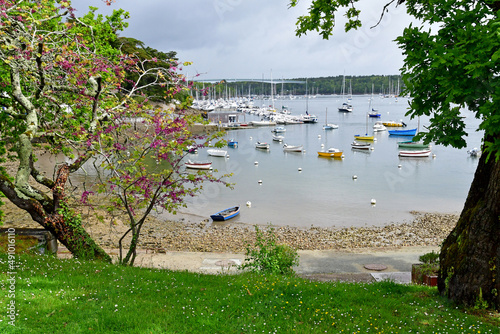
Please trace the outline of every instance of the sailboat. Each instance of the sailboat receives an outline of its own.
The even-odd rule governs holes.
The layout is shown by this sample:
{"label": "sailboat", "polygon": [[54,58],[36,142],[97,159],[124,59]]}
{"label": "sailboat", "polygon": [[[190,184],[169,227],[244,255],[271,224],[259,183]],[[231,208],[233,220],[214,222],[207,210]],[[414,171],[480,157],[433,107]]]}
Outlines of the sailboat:
{"label": "sailboat", "polygon": [[360,135],[356,135],[354,136],[356,140],[367,141],[372,141],[374,140],[374,136],[368,136],[368,119],[369,117],[367,113],[366,118],[366,132],[364,136]]}
{"label": "sailboat", "polygon": [[[341,112],[351,112],[353,111],[353,107],[349,102],[348,104],[349,100],[348,102],[344,102],[341,107],[338,108],[338,111]],[[342,88],[342,94],[343,100],[345,97],[345,73],[343,77]]]}
{"label": "sailboat", "polygon": [[306,81],[306,114],[301,116],[300,120],[304,123],[316,123],[318,120],[316,116],[308,113],[308,102],[309,98],[307,84],[307,78]]}
{"label": "sailboat", "polygon": [[328,123],[327,118],[327,109],[326,107],[325,124],[323,127],[324,130],[328,130],[337,129],[338,127],[338,125],[336,124]]}
{"label": "sailboat", "polygon": [[372,91],[369,105],[369,109],[368,116],[371,117],[377,118],[381,117],[381,114],[376,109],[372,108],[373,94],[374,87],[372,82]]}

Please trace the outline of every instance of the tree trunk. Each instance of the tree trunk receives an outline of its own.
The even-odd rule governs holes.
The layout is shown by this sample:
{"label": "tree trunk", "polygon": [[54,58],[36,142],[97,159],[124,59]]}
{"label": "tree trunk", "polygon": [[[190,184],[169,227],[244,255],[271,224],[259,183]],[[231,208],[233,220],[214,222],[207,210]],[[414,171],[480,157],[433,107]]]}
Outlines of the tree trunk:
{"label": "tree trunk", "polygon": [[13,203],[30,214],[33,220],[37,222],[47,230],[51,232],[75,257],[85,259],[97,259],[111,262],[110,256],[98,245],[94,241],[88,234],[81,225],[81,221],[74,212],[70,210],[64,200],[64,187],[69,175],[69,166],[65,164],[59,168],[55,184],[52,189],[53,197],[53,202],[42,205],[39,201],[24,196],[17,191],[15,185],[7,178],[0,175],[0,191]]}
{"label": "tree trunk", "polygon": [[500,186],[500,160],[496,161],[493,154],[487,162],[487,155],[483,154],[480,158],[476,172],[463,210],[455,228],[445,240],[442,247],[440,257],[440,269],[438,287],[440,293],[446,295],[455,302],[469,306],[487,303],[489,308],[500,309]]}

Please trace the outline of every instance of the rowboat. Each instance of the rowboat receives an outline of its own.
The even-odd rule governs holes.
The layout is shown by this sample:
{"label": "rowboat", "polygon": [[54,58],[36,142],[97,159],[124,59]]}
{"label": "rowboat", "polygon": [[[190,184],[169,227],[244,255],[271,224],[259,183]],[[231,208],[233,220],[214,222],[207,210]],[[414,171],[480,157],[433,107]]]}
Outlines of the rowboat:
{"label": "rowboat", "polygon": [[284,136],[277,135],[273,135],[272,137],[273,141],[275,141],[280,142],[284,140]]}
{"label": "rowboat", "polygon": [[387,127],[404,127],[407,125],[403,122],[399,122],[390,121],[386,122],[382,122],[383,125]]}
{"label": "rowboat", "polygon": [[367,143],[361,143],[354,141],[351,145],[352,148],[355,149],[367,150],[371,148],[371,144]]}
{"label": "rowboat", "polygon": [[269,149],[270,147],[271,146],[267,143],[263,142],[257,142],[255,145],[256,148],[259,149]]}
{"label": "rowboat", "polygon": [[238,146],[238,142],[233,140],[229,140],[231,141],[228,141],[228,147],[230,147],[234,148]]}
{"label": "rowboat", "polygon": [[407,148],[422,149],[429,148],[430,146],[429,144],[425,144],[421,142],[414,142],[410,140],[411,141],[406,141],[398,142],[398,147],[403,148]]}
{"label": "rowboat", "polygon": [[416,151],[399,151],[399,154],[397,154],[401,157],[429,157],[431,153],[431,150],[420,150]]}
{"label": "rowboat", "polygon": [[188,168],[193,169],[208,170],[211,168],[212,164],[212,162],[201,162],[188,160],[185,164],[185,167]]}
{"label": "rowboat", "polygon": [[214,221],[224,221],[233,218],[239,214],[240,212],[240,206],[235,206],[224,210],[222,210],[210,216]]}
{"label": "rowboat", "polygon": [[389,130],[389,135],[406,136],[415,136],[417,131],[416,127],[415,129],[401,130]]}
{"label": "rowboat", "polygon": [[338,149],[334,148],[330,148],[326,151],[322,151],[318,152],[318,156],[323,157],[342,157],[343,153],[343,152]]}
{"label": "rowboat", "polygon": [[225,157],[227,155],[227,151],[218,149],[208,149],[207,152],[210,156],[223,157]]}
{"label": "rowboat", "polygon": [[370,136],[366,135],[363,136],[359,135],[354,135],[355,139],[357,140],[368,141],[372,141],[374,140],[374,136]]}
{"label": "rowboat", "polygon": [[286,152],[302,152],[303,150],[303,145],[298,145],[294,146],[286,144],[284,144],[283,149]]}

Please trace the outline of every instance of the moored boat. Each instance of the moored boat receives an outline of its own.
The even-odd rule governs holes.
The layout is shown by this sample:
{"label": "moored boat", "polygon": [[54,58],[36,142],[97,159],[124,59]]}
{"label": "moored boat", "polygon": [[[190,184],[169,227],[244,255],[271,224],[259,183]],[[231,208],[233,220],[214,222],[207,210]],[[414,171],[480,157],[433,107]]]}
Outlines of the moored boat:
{"label": "moored boat", "polygon": [[387,129],[382,123],[381,121],[377,121],[373,126],[373,131],[376,132],[386,131]]}
{"label": "moored boat", "polygon": [[366,133],[364,136],[360,135],[354,135],[356,141],[357,140],[368,141],[372,141],[374,140],[374,136],[368,136]]}
{"label": "moored boat", "polygon": [[415,136],[417,131],[416,127],[415,129],[399,130],[389,130],[389,135],[404,136]]}
{"label": "moored boat", "polygon": [[417,150],[413,150],[411,151],[399,151],[399,154],[397,154],[401,157],[429,157],[431,153],[431,150],[421,150],[415,151]]}
{"label": "moored boat", "polygon": [[238,146],[238,142],[234,140],[230,139],[232,140],[228,141],[228,147],[230,147],[234,148]]}
{"label": "moored boat", "polygon": [[334,148],[330,148],[326,151],[321,151],[317,152],[319,157],[338,157],[338,158],[342,157],[343,153],[341,150]]}
{"label": "moored boat", "polygon": [[210,216],[214,221],[224,221],[233,218],[239,214],[240,212],[240,206],[233,206],[235,207],[228,208],[224,210],[222,210]]}
{"label": "moored boat", "polygon": [[406,127],[406,125],[405,123],[401,121],[402,122],[387,121],[389,122],[382,122],[383,125],[387,127]]}
{"label": "moored boat", "polygon": [[255,145],[256,148],[259,149],[269,149],[270,147],[271,146],[267,143],[263,142],[257,142]]}
{"label": "moored boat", "polygon": [[294,146],[286,144],[284,144],[283,149],[286,152],[302,152],[303,150],[303,145],[298,145]]}
{"label": "moored boat", "polygon": [[227,151],[219,149],[208,149],[207,152],[210,156],[223,157],[225,157],[227,155]]}
{"label": "moored boat", "polygon": [[272,137],[273,141],[275,141],[280,142],[284,140],[284,136],[277,135],[273,135]]}
{"label": "moored boat", "polygon": [[425,144],[421,142],[416,142],[409,140],[411,141],[406,141],[398,142],[398,147],[402,148],[406,148],[421,149],[429,148],[430,146],[429,144]]}
{"label": "moored boat", "polygon": [[281,126],[277,126],[279,127],[276,127],[272,130],[271,131],[275,133],[282,133],[286,132],[286,128]]}
{"label": "moored boat", "polygon": [[367,143],[361,143],[354,141],[355,142],[351,143],[351,146],[353,149],[368,150],[371,148],[371,144]]}
{"label": "moored boat", "polygon": [[192,169],[209,170],[211,167],[212,166],[212,162],[203,162],[187,160],[189,161],[185,162],[185,167],[188,168]]}

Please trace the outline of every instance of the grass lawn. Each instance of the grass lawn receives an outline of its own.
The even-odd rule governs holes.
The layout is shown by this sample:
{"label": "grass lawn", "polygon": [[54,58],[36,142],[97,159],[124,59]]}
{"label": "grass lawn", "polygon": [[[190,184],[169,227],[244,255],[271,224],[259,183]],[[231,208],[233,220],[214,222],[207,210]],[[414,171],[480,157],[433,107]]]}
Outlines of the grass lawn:
{"label": "grass lawn", "polygon": [[267,276],[248,273],[237,275],[209,275],[153,269],[122,267],[115,265],[75,260],[61,260],[51,256],[15,255],[16,266],[14,275],[9,268],[8,255],[0,254],[0,333],[241,333],[488,333],[499,333],[500,321],[497,314],[456,308],[438,295],[436,288],[383,282],[370,284],[329,282],[325,283],[312,282],[297,277]]}

